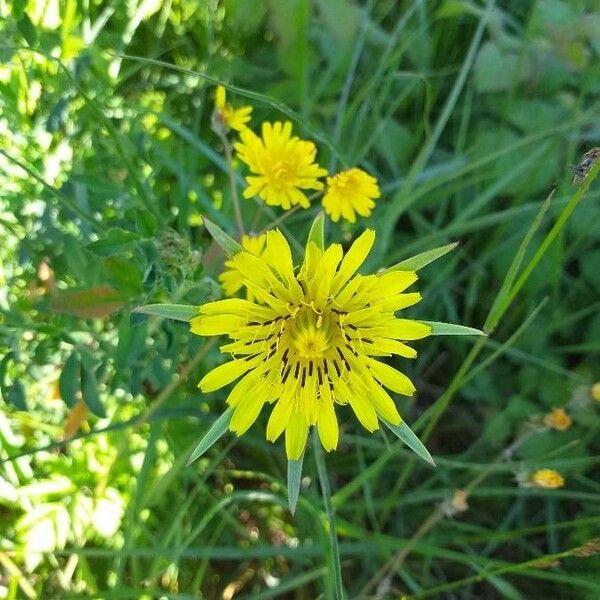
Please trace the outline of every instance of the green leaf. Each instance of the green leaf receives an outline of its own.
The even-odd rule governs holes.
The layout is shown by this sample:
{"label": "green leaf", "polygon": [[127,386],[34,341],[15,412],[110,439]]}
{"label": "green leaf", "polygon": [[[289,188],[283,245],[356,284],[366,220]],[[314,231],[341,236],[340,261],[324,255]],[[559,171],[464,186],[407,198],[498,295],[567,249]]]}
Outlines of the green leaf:
{"label": "green leaf", "polygon": [[59,378],[59,390],[62,398],[66,405],[71,408],[77,403],[77,393],[80,388],[80,362],[78,354],[75,350],[69,357],[65,363]]}
{"label": "green leaf", "polygon": [[113,228],[108,231],[105,237],[87,245],[86,248],[95,254],[104,257],[116,254],[133,247],[140,237],[133,232],[118,228]]}
{"label": "green leaf", "polygon": [[421,458],[433,466],[436,466],[434,461],[429,452],[419,439],[405,422],[402,422],[398,425],[393,425],[382,419],[383,423],[404,443]]}
{"label": "green leaf", "polygon": [[23,411],[27,411],[27,406],[25,396],[25,392],[24,387],[21,381],[17,380],[10,386],[4,391],[4,395],[8,403],[12,405],[18,410]]}
{"label": "green leaf", "polygon": [[220,416],[202,438],[190,456],[187,462],[188,466],[201,456],[227,432],[233,411],[232,407],[228,407],[224,413]]}
{"label": "green leaf", "polygon": [[386,269],[386,272],[398,270],[418,271],[420,269],[428,265],[451,251],[458,246],[459,242],[454,242],[416,255],[400,262]]}
{"label": "green leaf", "polygon": [[315,243],[320,250],[324,251],[324,214],[321,210],[314,220],[310,228],[308,236],[307,243],[311,242]]}
{"label": "green leaf", "polygon": [[106,417],[106,413],[103,405],[100,399],[98,391],[98,386],[96,378],[89,361],[84,358],[81,362],[81,388],[83,400],[93,414],[102,418]]}
{"label": "green leaf", "polygon": [[485,336],[486,334],[482,331],[475,328],[454,324],[440,322],[424,321],[418,321],[431,327],[432,331],[431,335],[457,335],[462,336],[466,335]]}
{"label": "green leaf", "polygon": [[198,309],[195,305],[172,304],[150,304],[134,308],[131,312],[139,313],[186,322],[188,322],[198,314]]}
{"label": "green leaf", "polygon": [[288,501],[290,512],[294,515],[299,495],[302,473],[303,461],[304,455],[299,460],[288,460],[287,477]]}
{"label": "green leaf", "polygon": [[242,246],[211,221],[204,217],[203,218],[203,222],[206,228],[215,241],[223,250],[228,257],[232,256],[243,250]]}
{"label": "green leaf", "polygon": [[131,324],[131,316],[126,310],[122,315],[118,330],[118,341],[115,356],[116,365],[120,368],[124,368],[126,366],[133,338],[133,334]]}
{"label": "green leaf", "polygon": [[53,297],[50,303],[50,308],[56,312],[72,315],[84,318],[101,318],[109,315],[123,307],[127,299],[127,295],[108,286],[101,286],[84,290],[71,290],[60,293]]}
{"label": "green leaf", "polygon": [[37,44],[38,38],[38,33],[36,28],[26,13],[23,13],[21,17],[16,24],[19,31],[29,46],[33,47]]}

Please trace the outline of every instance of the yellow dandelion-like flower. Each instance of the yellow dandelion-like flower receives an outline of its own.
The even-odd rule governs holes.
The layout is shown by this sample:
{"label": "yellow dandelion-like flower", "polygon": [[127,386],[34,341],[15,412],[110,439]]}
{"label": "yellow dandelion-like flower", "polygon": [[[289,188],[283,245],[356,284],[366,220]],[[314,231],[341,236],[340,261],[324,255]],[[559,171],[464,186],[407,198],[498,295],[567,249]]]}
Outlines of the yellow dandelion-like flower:
{"label": "yellow dandelion-like flower", "polygon": [[234,145],[239,157],[250,169],[253,174],[246,177],[248,186],[244,192],[244,198],[250,198],[257,195],[269,205],[281,205],[285,210],[296,204],[308,209],[309,201],[303,190],[321,190],[324,184],[318,179],[328,173],[315,162],[317,150],[315,144],[292,135],[292,123],[266,122],[262,124],[262,137],[258,137],[252,130],[246,129],[240,133],[240,141]]}
{"label": "yellow dandelion-like flower", "polygon": [[593,399],[600,402],[600,382],[596,382],[591,388],[591,395]]}
{"label": "yellow dandelion-like flower", "polygon": [[[244,286],[244,276],[237,268],[232,260],[227,260],[224,265],[226,269],[219,276],[219,280],[226,296],[235,296],[240,289]],[[255,256],[262,257],[266,242],[266,233],[258,236],[252,236],[244,235],[241,241],[242,247],[248,252]],[[253,301],[254,297],[250,290],[247,290],[247,299]]]}
{"label": "yellow dandelion-like flower", "polygon": [[324,208],[334,222],[338,221],[341,217],[352,223],[356,223],[356,213],[364,217],[368,217],[375,205],[374,199],[381,197],[377,179],[359,168],[353,168],[339,173],[327,179],[327,190],[322,202]]}
{"label": "yellow dandelion-like flower", "polygon": [[254,294],[255,302],[234,298],[208,303],[199,308],[200,315],[191,320],[191,332],[203,336],[228,335],[232,341],[222,346],[221,351],[233,357],[204,376],[199,385],[204,392],[215,391],[241,378],[228,395],[227,402],[233,410],[228,428],[240,436],[253,424],[266,402],[273,406],[266,430],[267,440],[276,441],[284,431],[286,452],[290,461],[302,457],[310,426],[316,426],[323,447],[328,451],[337,448],[339,432],[335,409],[337,405],[349,404],[361,424],[370,432],[378,429],[380,419],[399,426],[401,419],[394,402],[384,387],[396,393],[411,396],[415,389],[408,377],[381,359],[395,355],[414,359],[416,351],[404,343],[431,335],[431,328],[426,324],[396,317],[395,312],[421,301],[420,293],[404,293],[417,279],[416,272],[394,270],[372,275],[356,274],[374,243],[375,231],[366,230],[344,255],[340,244],[332,244],[324,251],[309,240],[301,267],[295,271],[289,244],[279,230],[266,233],[266,247],[260,257],[243,249],[232,257],[231,262],[244,278],[244,285]]}
{"label": "yellow dandelion-like flower", "polygon": [[252,107],[248,106],[244,106],[235,110],[232,105],[226,101],[226,91],[224,87],[220,85],[216,87],[215,96],[215,106],[214,117],[219,123],[227,128],[240,132],[247,128],[246,124],[251,120]]}
{"label": "yellow dandelion-like flower", "polygon": [[533,472],[530,477],[530,481],[533,486],[546,489],[556,489],[564,486],[565,482],[564,478],[558,471],[551,469],[541,469]]}
{"label": "yellow dandelion-like flower", "polygon": [[549,413],[544,417],[544,422],[546,426],[556,430],[562,431],[568,429],[572,424],[572,419],[566,412],[563,408],[555,408]]}

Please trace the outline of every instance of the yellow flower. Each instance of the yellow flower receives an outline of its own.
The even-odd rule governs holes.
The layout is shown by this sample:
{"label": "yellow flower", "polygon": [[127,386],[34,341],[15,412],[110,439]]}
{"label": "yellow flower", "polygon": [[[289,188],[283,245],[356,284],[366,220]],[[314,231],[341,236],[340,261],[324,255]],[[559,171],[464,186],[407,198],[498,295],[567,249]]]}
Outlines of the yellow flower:
{"label": "yellow flower", "polygon": [[[225,295],[230,297],[235,295],[244,285],[244,276],[237,268],[232,260],[225,261],[225,270],[219,277]],[[242,246],[246,251],[258,257],[262,256],[265,247],[266,239],[266,233],[258,236],[252,236],[244,235],[242,238]],[[252,301],[254,297],[250,290],[247,290],[247,299]]]}
{"label": "yellow flower", "polygon": [[591,395],[593,399],[600,402],[600,382],[596,382],[591,388]]}
{"label": "yellow flower", "polygon": [[215,110],[214,114],[219,123],[223,125],[227,128],[235,130],[240,132],[246,128],[246,124],[251,120],[252,107],[248,106],[244,106],[238,109],[234,109],[232,105],[226,102],[226,89],[220,85],[216,87],[215,96]]}
{"label": "yellow flower", "polygon": [[232,355],[233,359],[219,366],[204,376],[199,385],[203,392],[215,391],[242,377],[228,395],[227,402],[234,411],[228,428],[240,436],[254,423],[266,402],[273,405],[266,431],[267,440],[274,441],[285,431],[286,452],[289,459],[298,459],[303,454],[310,426],[316,426],[323,447],[328,451],[337,448],[339,433],[335,406],[348,403],[361,424],[370,432],[379,428],[379,418],[397,426],[401,419],[394,402],[383,386],[396,393],[411,396],[415,389],[408,377],[381,359],[395,355],[414,359],[416,351],[404,343],[431,335],[431,327],[417,321],[396,318],[395,312],[421,301],[420,293],[403,293],[418,277],[413,271],[389,271],[374,275],[356,275],[374,243],[375,231],[366,230],[343,256],[342,246],[334,243],[322,252],[313,241],[307,244],[304,260],[299,270],[295,271],[289,244],[279,230],[267,232],[266,248],[260,258],[246,250],[234,255],[230,262],[244,276],[244,284],[255,296],[256,302],[235,298],[212,302],[199,307],[200,316],[191,320],[191,332],[202,336],[228,335],[233,341],[222,346],[221,351]]}
{"label": "yellow flower", "polygon": [[547,489],[556,489],[564,486],[565,482],[564,478],[558,471],[551,469],[541,469],[532,473],[530,477],[531,483],[536,487]]}
{"label": "yellow flower", "polygon": [[563,408],[555,408],[549,413],[544,417],[544,422],[546,426],[556,430],[562,431],[568,429],[572,424],[572,419],[566,412]]}
{"label": "yellow flower", "polygon": [[244,192],[244,198],[250,198],[257,195],[269,205],[279,205],[286,209],[298,204],[304,208],[309,208],[309,201],[302,189],[322,190],[324,184],[317,179],[327,172],[314,162],[317,149],[313,143],[291,136],[293,124],[277,122],[273,123],[265,122],[262,126],[262,138],[247,128],[239,134],[241,141],[234,145],[240,159],[249,166],[252,175],[245,177],[248,186]]}
{"label": "yellow flower", "polygon": [[368,217],[375,205],[374,199],[381,197],[377,179],[358,168],[352,168],[327,179],[327,190],[322,203],[325,210],[330,216],[333,222],[337,222],[341,217],[352,223],[356,222],[356,213],[364,217]]}

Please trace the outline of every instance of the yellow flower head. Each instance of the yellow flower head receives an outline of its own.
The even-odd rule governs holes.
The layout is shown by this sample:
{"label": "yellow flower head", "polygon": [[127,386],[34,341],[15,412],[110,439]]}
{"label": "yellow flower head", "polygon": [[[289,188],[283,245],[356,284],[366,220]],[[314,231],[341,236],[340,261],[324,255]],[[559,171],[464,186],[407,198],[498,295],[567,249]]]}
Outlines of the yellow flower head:
{"label": "yellow flower head", "polygon": [[216,87],[215,96],[215,106],[214,117],[219,123],[227,128],[239,131],[246,129],[246,125],[251,119],[252,107],[248,106],[244,106],[238,109],[234,109],[232,105],[226,102],[226,91],[224,87],[220,85]]}
{"label": "yellow flower head", "polygon": [[566,412],[563,408],[555,408],[549,413],[544,417],[544,422],[546,426],[556,430],[562,431],[568,429],[572,424],[572,419]]}
{"label": "yellow flower head", "polygon": [[411,396],[415,389],[408,377],[381,359],[395,355],[413,359],[417,352],[403,342],[430,336],[431,327],[416,321],[397,318],[395,312],[421,301],[420,293],[404,293],[418,278],[413,271],[390,271],[372,275],[356,275],[374,243],[375,231],[365,230],[344,256],[341,245],[333,244],[323,251],[309,240],[302,266],[295,271],[289,245],[279,230],[266,233],[266,247],[260,257],[244,249],[233,256],[231,262],[244,278],[244,285],[255,295],[255,302],[236,298],[212,302],[199,307],[200,315],[191,320],[191,332],[202,336],[227,335],[233,340],[221,347],[221,351],[232,355],[232,359],[206,374],[198,386],[205,392],[215,391],[241,377],[228,395],[227,402],[234,409],[228,428],[240,436],[252,425],[267,402],[273,406],[266,430],[267,439],[274,442],[285,431],[286,454],[291,461],[300,458],[305,448],[309,427],[316,426],[323,447],[328,451],[337,448],[339,432],[335,409],[336,405],[349,404],[361,424],[369,431],[377,430],[379,418],[397,426],[401,419],[394,402],[383,386],[396,393]]}
{"label": "yellow flower head", "polygon": [[600,402],[600,382],[596,382],[591,388],[591,395],[593,399]]}
{"label": "yellow flower head", "polygon": [[[236,267],[232,260],[225,261],[225,270],[219,277],[225,295],[230,297],[235,295],[244,285],[244,276]],[[266,238],[266,233],[258,236],[252,236],[244,235],[242,238],[242,247],[254,256],[261,257],[265,248]],[[250,290],[247,290],[247,296],[248,300],[253,300],[253,296]]]}
{"label": "yellow flower head", "polygon": [[279,205],[286,209],[298,204],[304,208],[309,208],[309,201],[302,189],[322,190],[324,184],[318,179],[327,173],[315,162],[316,146],[311,142],[292,137],[292,124],[277,122],[273,123],[265,122],[262,126],[262,138],[247,128],[239,134],[241,141],[234,145],[240,159],[247,164],[253,174],[245,178],[248,186],[244,192],[244,198],[250,198],[257,195],[269,205]]}
{"label": "yellow flower head", "polygon": [[541,469],[531,473],[530,480],[532,485],[539,488],[552,489],[563,487],[565,483],[563,476],[557,471],[552,469]]}
{"label": "yellow flower head", "polygon": [[356,222],[356,213],[364,217],[368,217],[375,205],[374,199],[381,197],[377,179],[358,168],[352,168],[327,179],[327,190],[322,202],[325,210],[330,216],[333,222],[337,222],[341,217],[352,223]]}

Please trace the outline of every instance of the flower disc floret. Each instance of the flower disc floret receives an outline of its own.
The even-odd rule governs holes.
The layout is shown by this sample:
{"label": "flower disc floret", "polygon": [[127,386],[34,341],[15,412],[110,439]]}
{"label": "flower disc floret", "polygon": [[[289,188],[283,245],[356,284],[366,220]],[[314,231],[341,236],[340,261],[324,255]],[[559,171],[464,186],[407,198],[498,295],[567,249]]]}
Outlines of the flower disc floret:
{"label": "flower disc floret", "polygon": [[423,338],[431,333],[430,327],[417,321],[397,318],[395,312],[419,302],[421,294],[404,292],[418,279],[413,271],[390,271],[372,275],[356,274],[374,243],[375,233],[369,229],[357,239],[345,255],[338,243],[322,251],[311,241],[307,246],[303,263],[298,271],[294,269],[290,247],[281,232],[274,230],[267,233],[266,248],[260,257],[244,250],[232,257],[231,262],[244,278],[244,285],[254,294],[255,302],[234,298],[208,303],[199,308],[200,315],[191,321],[191,331],[199,335],[228,335],[232,340],[220,348],[233,358],[207,374],[198,384],[204,392],[215,391],[238,379],[226,401],[234,409],[229,428],[240,436],[251,426],[266,403],[273,405],[265,436],[273,442],[284,432],[288,459],[298,459],[303,453],[310,426],[316,426],[323,447],[328,451],[337,447],[339,432],[335,406],[348,404],[364,427],[370,431],[377,430],[380,418],[396,425],[402,421],[395,404],[385,388],[410,397],[415,389],[408,377],[382,360],[393,355],[414,359],[416,351],[404,342]]}
{"label": "flower disc floret", "polygon": [[318,179],[326,174],[326,170],[321,168],[315,161],[317,150],[315,144],[292,135],[292,123],[266,122],[262,124],[262,137],[257,136],[252,130],[246,129],[240,133],[240,141],[234,145],[239,158],[247,165],[253,174],[246,177],[248,186],[244,192],[244,198],[258,196],[269,205],[279,205],[286,209],[298,204],[304,208],[309,208],[309,199],[302,190],[321,190],[324,184]]}

